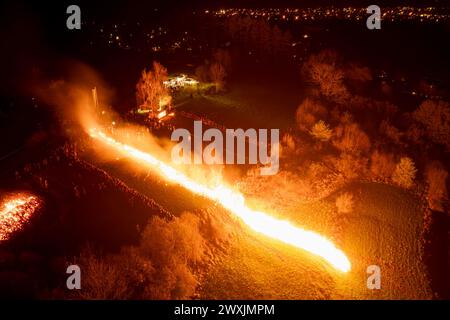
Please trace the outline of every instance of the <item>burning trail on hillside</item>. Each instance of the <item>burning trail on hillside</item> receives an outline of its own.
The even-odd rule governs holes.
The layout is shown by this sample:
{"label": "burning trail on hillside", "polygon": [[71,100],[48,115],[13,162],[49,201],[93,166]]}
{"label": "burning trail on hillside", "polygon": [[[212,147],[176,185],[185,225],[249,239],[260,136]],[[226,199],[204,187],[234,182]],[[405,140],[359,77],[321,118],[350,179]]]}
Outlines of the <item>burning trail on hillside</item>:
{"label": "burning trail on hillside", "polygon": [[0,241],[8,240],[14,233],[22,229],[26,223],[30,220],[33,215],[40,206],[41,202],[39,198],[33,195],[21,193],[6,196],[0,202]]}
{"label": "burning trail on hillside", "polygon": [[243,195],[222,183],[212,186],[202,183],[178,170],[155,157],[150,153],[142,151],[128,144],[123,143],[117,140],[100,129],[92,127],[87,130],[89,134],[94,140],[107,145],[124,156],[148,165],[161,176],[169,181],[178,184],[194,193],[205,197],[218,203],[238,217],[247,225],[252,229],[264,235],[305,250],[324,259],[335,268],[343,272],[348,272],[351,268],[350,262],[344,253],[334,245],[331,241],[320,235],[312,231],[305,230],[299,227],[294,226],[290,222],[277,219],[263,212],[250,209],[245,203],[245,199]]}

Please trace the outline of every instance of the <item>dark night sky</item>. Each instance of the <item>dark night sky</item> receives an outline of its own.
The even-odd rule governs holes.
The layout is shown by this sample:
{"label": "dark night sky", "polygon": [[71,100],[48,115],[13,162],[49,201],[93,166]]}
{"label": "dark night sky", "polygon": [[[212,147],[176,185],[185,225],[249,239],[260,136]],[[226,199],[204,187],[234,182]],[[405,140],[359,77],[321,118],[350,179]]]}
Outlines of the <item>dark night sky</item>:
{"label": "dark night sky", "polygon": [[[39,1],[14,0],[5,0],[0,5],[0,37],[3,48],[0,53],[0,69],[4,75],[10,73],[12,77],[4,77],[0,80],[1,90],[7,90],[12,78],[20,76],[20,70],[26,70],[27,66],[32,64],[32,59],[39,59],[39,54],[44,57],[48,53],[60,48],[60,43],[71,43],[67,39],[67,30],[65,26],[67,17],[66,8],[73,3],[80,6],[83,18],[97,19],[103,22],[131,21],[143,21],[156,18],[163,19],[169,19],[175,12],[182,18],[182,12],[203,8],[244,7],[296,7],[325,6],[332,5],[339,6],[356,5],[362,7],[375,3],[379,5],[412,4],[426,5],[433,4],[450,6],[450,0],[403,1],[367,0],[350,0],[342,1],[320,0],[221,0],[196,0],[192,1],[158,0],[137,1],[133,0],[111,1],[64,0],[56,1],[43,0]],[[156,17],[154,11],[155,7],[159,8]],[[175,19],[169,23],[177,24]]]}

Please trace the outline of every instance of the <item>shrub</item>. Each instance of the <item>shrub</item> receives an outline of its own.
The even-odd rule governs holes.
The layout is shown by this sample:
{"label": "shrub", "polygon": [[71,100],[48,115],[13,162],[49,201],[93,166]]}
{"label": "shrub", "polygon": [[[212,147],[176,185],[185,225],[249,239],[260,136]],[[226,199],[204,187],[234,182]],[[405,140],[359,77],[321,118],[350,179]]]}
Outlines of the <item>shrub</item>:
{"label": "shrub", "polygon": [[396,167],[392,177],[392,180],[400,186],[405,188],[409,188],[413,186],[417,170],[416,171],[415,165],[412,159],[408,157],[402,157]]}
{"label": "shrub", "polygon": [[321,141],[327,141],[331,138],[332,134],[332,130],[329,127],[324,121],[320,120],[315,124],[313,126],[310,133],[315,138]]}
{"label": "shrub", "polygon": [[353,211],[354,205],[354,201],[353,196],[351,193],[345,192],[347,193],[343,193],[336,198],[336,206],[339,213],[350,213]]}
{"label": "shrub", "polygon": [[192,265],[200,261],[204,252],[204,240],[199,231],[199,219],[191,213],[183,213],[180,217],[168,222],[158,217],[153,218],[143,232],[141,243],[141,249],[144,254],[148,256],[155,266],[161,266],[173,263],[175,261],[181,261]]}
{"label": "shrub", "polygon": [[146,287],[141,297],[144,299],[156,299],[160,300],[185,299],[191,298],[195,292],[197,285],[197,281],[194,275],[187,265],[182,263],[174,263],[176,264],[162,266],[151,280],[151,282]]}
{"label": "shrub", "polygon": [[87,247],[81,252],[78,263],[82,271],[81,285],[82,289],[76,291],[82,299],[127,299],[132,297],[133,293],[132,289],[128,288],[131,284],[127,282],[124,271],[119,264],[115,263],[114,258],[110,256],[108,257],[103,257],[98,253],[94,252],[91,248]]}
{"label": "shrub", "polygon": [[158,217],[153,217],[143,232],[139,246],[123,248],[119,254],[112,254],[103,256],[96,254],[88,248],[82,251],[79,258],[79,265],[83,271],[82,282],[82,289],[78,293],[81,298],[88,299],[189,299],[194,294],[197,286],[197,281],[193,271],[195,267],[203,259],[206,246],[199,228],[199,218],[191,213],[184,213],[178,218],[168,221]]}

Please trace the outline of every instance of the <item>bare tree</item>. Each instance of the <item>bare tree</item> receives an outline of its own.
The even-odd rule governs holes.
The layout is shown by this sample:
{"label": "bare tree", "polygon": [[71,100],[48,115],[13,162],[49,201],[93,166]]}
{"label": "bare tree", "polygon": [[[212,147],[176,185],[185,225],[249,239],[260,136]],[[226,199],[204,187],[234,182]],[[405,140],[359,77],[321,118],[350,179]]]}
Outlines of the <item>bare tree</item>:
{"label": "bare tree", "polygon": [[337,65],[337,54],[333,51],[324,51],[316,55],[311,55],[303,67],[303,71],[307,76],[311,82],[319,86],[321,93],[326,97],[336,101],[341,102],[349,97],[348,91],[344,83],[344,72]]}
{"label": "bare tree", "polygon": [[228,75],[231,71],[231,66],[232,62],[231,60],[231,56],[228,50],[222,49],[215,49],[213,53],[213,62],[216,62],[222,65]]}
{"label": "bare tree", "polygon": [[343,175],[344,178],[349,179],[354,179],[360,176],[364,175],[367,169],[367,159],[363,157],[353,155],[348,153],[342,152],[339,158],[332,160],[333,165],[338,172]]}
{"label": "bare tree", "polygon": [[434,162],[427,166],[426,171],[426,180],[428,184],[428,193],[427,197],[429,202],[430,207],[435,210],[441,211],[445,210],[443,208],[442,202],[447,199],[447,189],[446,182],[448,175],[448,173],[441,163],[437,162]]}
{"label": "bare tree", "polygon": [[209,67],[209,72],[211,80],[215,85],[216,92],[219,92],[223,90],[225,85],[225,81],[226,73],[225,69],[222,64],[221,64],[217,62],[213,62]]}
{"label": "bare tree", "polygon": [[136,86],[136,97],[138,106],[143,109],[150,111],[150,116],[155,116],[161,109],[161,108],[170,98],[169,92],[164,83],[168,78],[167,69],[162,66],[159,62],[153,61],[153,70],[143,70],[140,78]]}
{"label": "bare tree", "polygon": [[357,154],[358,153],[365,152],[369,151],[371,144],[369,138],[365,132],[360,128],[358,124],[354,123],[348,123],[343,125],[339,125],[335,130],[335,137],[333,143],[339,150],[353,153]]}
{"label": "bare tree", "polygon": [[413,112],[413,118],[425,127],[427,135],[436,143],[443,144],[450,150],[450,106],[448,102],[440,101],[426,100],[421,104],[417,110]]}

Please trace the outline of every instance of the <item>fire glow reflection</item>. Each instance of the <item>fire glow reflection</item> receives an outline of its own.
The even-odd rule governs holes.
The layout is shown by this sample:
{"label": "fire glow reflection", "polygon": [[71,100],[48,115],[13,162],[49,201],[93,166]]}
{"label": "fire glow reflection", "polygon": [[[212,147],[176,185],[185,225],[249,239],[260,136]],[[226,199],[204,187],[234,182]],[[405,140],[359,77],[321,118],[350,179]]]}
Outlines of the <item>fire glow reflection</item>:
{"label": "fire glow reflection", "polygon": [[198,182],[172,167],[161,161],[149,153],[144,152],[126,144],[122,143],[107,135],[101,130],[94,128],[88,130],[91,137],[108,145],[128,157],[145,163],[149,165],[163,177],[170,181],[180,185],[194,193],[208,198],[220,204],[239,218],[252,229],[267,236],[302,249],[323,258],[335,268],[343,272],[348,272],[351,268],[350,262],[344,253],[339,249],[330,241],[324,237],[314,232],[302,229],[293,225],[287,221],[277,219],[263,212],[253,210],[246,206],[244,196],[223,184],[219,184],[213,187],[208,186]]}

